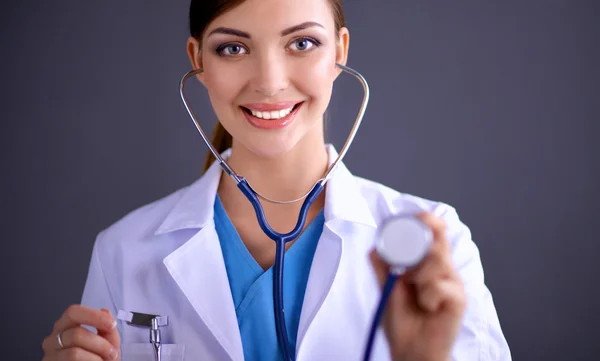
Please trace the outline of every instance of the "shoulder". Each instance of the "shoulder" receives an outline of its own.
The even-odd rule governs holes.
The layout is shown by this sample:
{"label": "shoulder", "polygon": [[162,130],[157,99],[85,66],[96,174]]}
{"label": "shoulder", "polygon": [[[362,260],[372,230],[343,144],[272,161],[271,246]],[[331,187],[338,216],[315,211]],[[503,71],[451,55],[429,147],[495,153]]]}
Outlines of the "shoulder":
{"label": "shoulder", "polygon": [[143,205],[130,211],[119,218],[113,223],[99,232],[96,241],[96,246],[103,248],[112,248],[118,243],[126,241],[131,242],[145,240],[154,237],[155,232],[176,204],[182,198],[189,186],[185,186],[174,191],[167,195]]}
{"label": "shoulder", "polygon": [[380,224],[390,217],[397,214],[413,214],[421,212],[428,212],[438,217],[444,221],[446,225],[446,236],[452,248],[454,259],[458,266],[475,256],[480,256],[477,247],[472,240],[472,236],[470,228],[466,225],[460,217],[455,207],[445,202],[433,200],[407,193],[401,192],[383,184],[367,179],[355,176],[356,181],[359,189],[367,203],[370,211],[376,224]]}
{"label": "shoulder", "polygon": [[355,176],[356,182],[363,197],[367,202],[375,220],[379,222],[394,214],[402,213],[413,214],[419,212],[429,212],[448,221],[455,221],[458,216],[456,210],[453,206],[443,202],[429,199],[415,195],[399,191],[381,183],[357,176]]}

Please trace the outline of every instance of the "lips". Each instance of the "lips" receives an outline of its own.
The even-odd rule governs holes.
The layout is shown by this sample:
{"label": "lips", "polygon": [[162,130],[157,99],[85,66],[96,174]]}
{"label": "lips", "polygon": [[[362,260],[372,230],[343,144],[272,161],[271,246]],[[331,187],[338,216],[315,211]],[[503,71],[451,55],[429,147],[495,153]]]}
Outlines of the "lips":
{"label": "lips", "polygon": [[268,111],[281,110],[290,108],[302,102],[300,101],[285,101],[287,102],[267,103],[251,103],[243,104],[241,106],[251,110],[258,111]]}
{"label": "lips", "polygon": [[287,102],[289,103],[267,104],[253,104],[251,107],[241,106],[244,111],[250,115],[261,119],[270,120],[274,120],[278,119],[283,118],[296,109],[301,103],[295,103]]}
{"label": "lips", "polygon": [[296,102],[284,102],[286,103],[266,104],[245,104],[245,106],[240,106],[248,122],[255,127],[263,129],[280,129],[290,124],[295,118],[299,110],[305,102],[294,103]]}

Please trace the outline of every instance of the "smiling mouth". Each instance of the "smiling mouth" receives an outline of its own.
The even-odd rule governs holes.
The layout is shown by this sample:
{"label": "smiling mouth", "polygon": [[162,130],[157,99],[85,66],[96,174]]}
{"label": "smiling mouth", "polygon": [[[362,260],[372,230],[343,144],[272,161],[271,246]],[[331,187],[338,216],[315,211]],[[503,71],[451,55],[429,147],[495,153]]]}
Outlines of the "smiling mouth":
{"label": "smiling mouth", "polygon": [[267,120],[276,120],[281,119],[287,117],[291,113],[295,111],[299,106],[303,104],[303,101],[294,105],[293,107],[285,109],[269,111],[257,111],[241,106],[240,106],[247,114],[260,119]]}

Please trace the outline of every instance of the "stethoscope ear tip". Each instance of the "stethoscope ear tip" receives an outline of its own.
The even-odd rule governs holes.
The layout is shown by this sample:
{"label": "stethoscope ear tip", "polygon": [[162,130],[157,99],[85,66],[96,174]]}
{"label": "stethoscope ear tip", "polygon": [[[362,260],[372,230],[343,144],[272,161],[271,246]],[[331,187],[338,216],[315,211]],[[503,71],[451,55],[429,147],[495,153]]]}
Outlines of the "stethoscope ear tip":
{"label": "stethoscope ear tip", "polygon": [[405,269],[417,265],[426,255],[433,241],[433,235],[430,229],[414,216],[408,215],[396,215],[385,221],[379,230],[376,242],[376,250],[378,254],[388,265],[394,269]]}

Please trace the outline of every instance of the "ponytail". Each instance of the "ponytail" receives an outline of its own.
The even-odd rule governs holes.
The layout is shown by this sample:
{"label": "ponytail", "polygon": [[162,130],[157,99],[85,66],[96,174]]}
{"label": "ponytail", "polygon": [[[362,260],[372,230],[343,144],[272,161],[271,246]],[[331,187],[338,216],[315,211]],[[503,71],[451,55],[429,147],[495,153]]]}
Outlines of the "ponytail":
{"label": "ponytail", "polygon": [[[217,124],[213,132],[212,143],[218,153],[220,154],[232,146],[232,137],[218,121]],[[216,159],[212,153],[209,150],[205,159],[203,172],[205,172],[212,164]]]}

